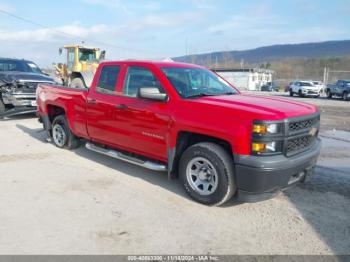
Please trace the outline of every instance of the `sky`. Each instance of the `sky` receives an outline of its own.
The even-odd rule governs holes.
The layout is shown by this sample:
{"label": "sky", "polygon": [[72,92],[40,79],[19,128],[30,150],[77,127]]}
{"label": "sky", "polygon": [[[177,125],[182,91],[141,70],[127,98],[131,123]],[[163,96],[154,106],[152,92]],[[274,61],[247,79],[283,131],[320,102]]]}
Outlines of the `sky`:
{"label": "sky", "polygon": [[[17,0],[0,0],[0,57],[12,57],[29,59],[44,67],[48,67],[54,62],[63,62],[65,57],[58,55],[58,48],[66,44],[85,42],[86,45],[99,47],[107,51],[107,60],[128,59],[160,59],[198,53],[205,53],[217,51],[242,50],[277,44],[313,42],[350,39],[350,0],[317,1],[307,0],[262,1],[210,0],[108,0],[65,0],[55,1],[33,0],[29,1]],[[25,21],[1,12],[1,10],[26,20]]]}

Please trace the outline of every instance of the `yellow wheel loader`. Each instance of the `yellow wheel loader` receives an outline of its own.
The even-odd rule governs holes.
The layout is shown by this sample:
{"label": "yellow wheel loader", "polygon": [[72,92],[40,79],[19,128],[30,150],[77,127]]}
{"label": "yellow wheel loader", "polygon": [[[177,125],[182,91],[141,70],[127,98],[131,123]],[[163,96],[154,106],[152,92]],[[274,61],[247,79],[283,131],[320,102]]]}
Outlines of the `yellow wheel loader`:
{"label": "yellow wheel loader", "polygon": [[100,62],[105,59],[105,51],[101,51],[99,48],[83,46],[84,45],[66,45],[58,49],[61,56],[64,48],[66,51],[66,63],[53,64],[56,70],[57,76],[62,80],[62,84],[70,87],[77,88],[89,88],[92,82],[94,74]]}

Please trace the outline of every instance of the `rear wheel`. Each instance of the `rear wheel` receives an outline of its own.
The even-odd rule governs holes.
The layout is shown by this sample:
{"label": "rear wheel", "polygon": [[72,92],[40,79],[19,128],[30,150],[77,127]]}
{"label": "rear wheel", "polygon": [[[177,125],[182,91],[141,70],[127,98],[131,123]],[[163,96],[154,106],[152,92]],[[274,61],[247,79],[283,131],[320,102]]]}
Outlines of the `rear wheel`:
{"label": "rear wheel", "polygon": [[183,154],[180,160],[179,171],[180,179],[185,189],[189,196],[198,202],[208,205],[221,205],[226,202],[232,197],[236,190],[234,178],[233,161],[229,154],[220,146],[216,144],[207,142],[202,142],[189,147]]}
{"label": "rear wheel", "polygon": [[74,149],[78,147],[79,145],[79,140],[70,130],[66,119],[64,115],[58,115],[54,120],[52,124],[52,138],[54,143],[57,147],[62,148]]}
{"label": "rear wheel", "polygon": [[73,88],[83,89],[87,87],[86,86],[82,78],[76,77],[78,78],[74,78],[71,82],[69,86]]}
{"label": "rear wheel", "polygon": [[5,113],[6,110],[5,105],[2,100],[0,96],[0,114]]}
{"label": "rear wheel", "polygon": [[326,94],[327,98],[332,98],[332,94],[329,89],[328,91],[327,89]]}
{"label": "rear wheel", "polygon": [[289,90],[289,95],[292,96],[294,95],[292,94],[294,94],[292,89]]}
{"label": "rear wheel", "polygon": [[342,97],[344,101],[348,100],[348,94],[345,90],[345,93],[344,91]]}

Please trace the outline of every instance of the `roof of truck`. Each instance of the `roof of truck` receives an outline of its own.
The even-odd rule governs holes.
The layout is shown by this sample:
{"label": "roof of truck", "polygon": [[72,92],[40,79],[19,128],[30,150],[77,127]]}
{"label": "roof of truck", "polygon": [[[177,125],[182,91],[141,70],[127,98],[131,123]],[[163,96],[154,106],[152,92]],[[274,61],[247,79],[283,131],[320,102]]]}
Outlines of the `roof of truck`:
{"label": "roof of truck", "polygon": [[158,67],[182,67],[201,68],[205,68],[202,66],[193,64],[177,62],[162,61],[142,60],[120,60],[118,61],[104,61],[103,64],[109,64],[120,63],[129,64],[150,65],[154,65]]}

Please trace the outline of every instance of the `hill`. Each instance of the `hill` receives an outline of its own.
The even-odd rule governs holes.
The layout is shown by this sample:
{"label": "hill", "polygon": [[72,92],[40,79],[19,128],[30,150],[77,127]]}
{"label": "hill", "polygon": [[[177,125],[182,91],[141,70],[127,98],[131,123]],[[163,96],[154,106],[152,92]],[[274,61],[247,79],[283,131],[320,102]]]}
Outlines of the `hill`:
{"label": "hill", "polygon": [[293,58],[315,58],[338,57],[350,56],[350,40],[343,40],[339,41],[330,41],[313,43],[291,44],[285,44],[260,47],[259,48],[241,51],[228,51],[208,53],[177,57],[173,58],[175,61],[193,63],[205,65],[211,65],[215,63],[220,64],[226,63],[229,61],[239,61],[244,60],[245,63],[263,63],[283,60]]}

